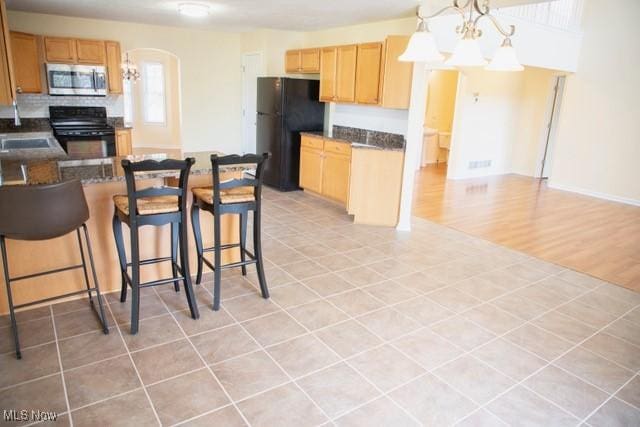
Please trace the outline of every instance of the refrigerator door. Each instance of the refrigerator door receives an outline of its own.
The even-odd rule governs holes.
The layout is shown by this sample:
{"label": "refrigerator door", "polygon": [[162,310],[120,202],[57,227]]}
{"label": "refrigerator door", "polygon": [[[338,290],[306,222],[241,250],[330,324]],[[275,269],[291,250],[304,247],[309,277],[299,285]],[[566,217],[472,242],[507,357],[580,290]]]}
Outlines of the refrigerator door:
{"label": "refrigerator door", "polygon": [[256,125],[257,133],[256,143],[257,153],[263,153],[267,152],[272,153],[270,157],[265,163],[265,167],[263,172],[264,184],[274,187],[280,188],[282,165],[282,145],[281,141],[282,137],[282,117],[277,115],[269,114],[258,112]]}
{"label": "refrigerator door", "polygon": [[269,77],[259,77],[257,84],[257,112],[268,114],[282,114],[282,79]]}

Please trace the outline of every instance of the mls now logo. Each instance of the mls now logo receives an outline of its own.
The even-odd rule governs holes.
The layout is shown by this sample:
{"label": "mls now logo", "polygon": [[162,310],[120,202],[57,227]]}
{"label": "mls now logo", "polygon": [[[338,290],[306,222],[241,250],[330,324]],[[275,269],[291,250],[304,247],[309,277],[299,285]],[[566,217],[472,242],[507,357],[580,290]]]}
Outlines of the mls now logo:
{"label": "mls now logo", "polygon": [[3,410],[3,420],[7,422],[20,422],[29,421],[33,422],[46,421],[55,421],[59,415],[57,413],[52,411],[30,410]]}

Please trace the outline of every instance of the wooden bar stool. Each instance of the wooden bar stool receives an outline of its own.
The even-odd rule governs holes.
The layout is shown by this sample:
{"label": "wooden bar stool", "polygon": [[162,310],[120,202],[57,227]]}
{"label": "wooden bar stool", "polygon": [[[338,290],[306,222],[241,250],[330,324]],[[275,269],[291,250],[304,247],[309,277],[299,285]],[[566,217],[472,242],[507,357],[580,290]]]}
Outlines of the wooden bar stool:
{"label": "wooden bar stool", "polygon": [[[211,155],[213,187],[196,187],[192,189],[194,199],[191,210],[191,217],[198,255],[198,266],[196,283],[201,284],[203,263],[214,271],[214,293],[213,310],[219,310],[220,300],[221,273],[223,269],[241,267],[243,275],[246,275],[246,266],[250,264],[256,264],[258,278],[263,298],[270,298],[264,273],[261,243],[261,199],[262,177],[265,161],[270,155],[266,153],[262,155],[247,154],[243,156],[233,155],[219,157],[215,155]],[[221,216],[226,214],[236,214],[240,215],[239,243],[221,245]],[[251,178],[232,179],[224,182],[220,182],[220,166],[235,166],[255,164],[255,176]],[[209,248],[203,248],[199,216],[200,208],[213,214],[214,224],[214,246]],[[233,248],[240,248],[240,261],[224,265],[221,261],[221,251]],[[253,247],[255,254],[246,249],[246,234],[249,211],[253,211]],[[204,257],[204,252],[214,252],[214,260],[213,264]]]}
{"label": "wooden bar stool", "polygon": [[[10,315],[17,359],[21,358],[15,310],[16,309],[88,292],[90,306],[96,310],[92,293],[95,292],[98,304],[97,313],[105,334],[109,332],[102,301],[86,222],[89,218],[89,211],[81,183],[76,180],[44,185],[10,186],[0,187],[0,244]],[[10,276],[7,254],[6,239],[34,241],[50,239],[63,236],[74,231],[76,232],[81,260],[81,264],[74,265],[17,277]],[[11,287],[13,282],[80,268],[83,270],[86,289],[14,306]],[[90,284],[84,248],[80,230],[82,229],[92,272],[94,287]]]}
{"label": "wooden bar stool", "polygon": [[[161,161],[149,160],[133,163],[126,159],[122,161],[127,187],[127,195],[117,195],[113,197],[115,209],[112,225],[117,248],[122,276],[121,302],[125,302],[127,297],[127,285],[132,287],[131,334],[137,334],[139,326],[140,294],[141,288],[174,283],[175,291],[179,292],[179,282],[183,280],[186,295],[192,318],[197,319],[199,315],[189,273],[186,206],[186,196],[189,172],[196,159],[188,158],[184,160],[165,160]],[[146,225],[161,226],[171,223],[171,256],[140,260],[139,228]],[[179,171],[179,187],[168,187],[136,189],[135,172],[156,172],[159,171]],[[173,276],[140,284],[140,266],[158,263],[171,262]],[[131,262],[127,262],[122,231],[123,221],[130,227],[131,255]],[[180,264],[177,259],[178,246],[180,253]],[[127,271],[131,266],[131,276]]]}

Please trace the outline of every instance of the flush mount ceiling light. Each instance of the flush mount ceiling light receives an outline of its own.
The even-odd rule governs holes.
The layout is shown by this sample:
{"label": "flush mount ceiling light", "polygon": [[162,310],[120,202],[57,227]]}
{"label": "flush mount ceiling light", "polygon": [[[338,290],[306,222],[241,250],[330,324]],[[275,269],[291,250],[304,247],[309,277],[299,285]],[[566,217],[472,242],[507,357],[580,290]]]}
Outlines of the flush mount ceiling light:
{"label": "flush mount ceiling light", "polygon": [[190,17],[199,18],[205,17],[209,15],[210,10],[210,6],[206,4],[200,3],[180,3],[178,6],[178,12],[182,15]]}
{"label": "flush mount ceiling light", "polygon": [[518,61],[510,39],[515,34],[515,28],[512,24],[506,31],[494,16],[490,14],[489,0],[468,0],[462,5],[460,0],[453,0],[453,5],[444,8],[432,15],[424,17],[420,15],[420,8],[416,9],[419,22],[418,30],[412,35],[406,50],[398,59],[402,61],[431,63],[442,61],[442,56],[438,50],[433,36],[428,29],[427,20],[443,14],[448,11],[458,12],[462,18],[463,23],[455,29],[457,33],[462,35],[451,56],[445,63],[447,65],[461,68],[485,66],[487,62],[481,52],[477,39],[482,36],[482,31],[478,27],[478,22],[484,18],[488,18],[497,31],[505,37],[502,45],[495,54],[493,60],[485,69],[495,71],[521,71],[525,68]]}

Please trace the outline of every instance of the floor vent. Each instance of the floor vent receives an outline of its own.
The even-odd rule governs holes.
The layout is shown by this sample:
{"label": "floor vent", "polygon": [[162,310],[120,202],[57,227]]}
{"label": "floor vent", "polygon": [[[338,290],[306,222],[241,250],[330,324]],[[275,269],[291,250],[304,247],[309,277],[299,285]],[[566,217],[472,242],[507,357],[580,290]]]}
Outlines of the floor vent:
{"label": "floor vent", "polygon": [[491,166],[492,162],[491,160],[484,160],[480,161],[473,161],[469,162],[468,169],[487,168]]}

